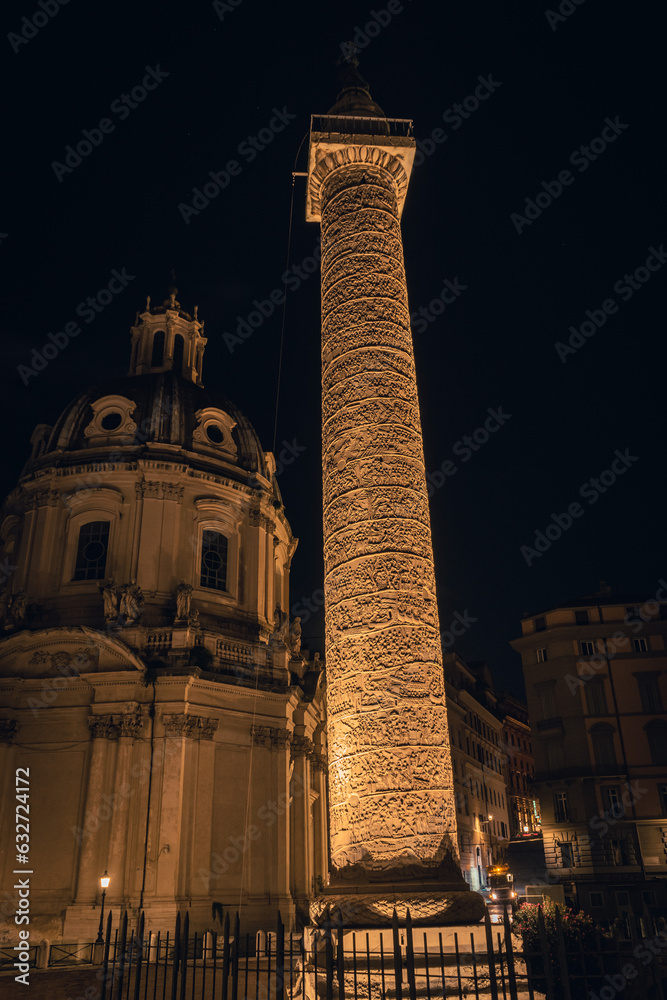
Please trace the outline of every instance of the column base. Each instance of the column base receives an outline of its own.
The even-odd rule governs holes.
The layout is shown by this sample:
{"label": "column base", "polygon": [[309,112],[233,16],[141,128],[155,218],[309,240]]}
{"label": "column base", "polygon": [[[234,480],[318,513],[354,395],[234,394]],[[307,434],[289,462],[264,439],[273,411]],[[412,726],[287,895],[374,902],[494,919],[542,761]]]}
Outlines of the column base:
{"label": "column base", "polygon": [[420,877],[413,872],[398,870],[379,879],[375,873],[364,873],[363,881],[352,881],[338,873],[334,874],[332,881],[310,904],[310,915],[312,923],[319,925],[336,920],[339,911],[345,926],[390,926],[395,908],[400,922],[404,922],[409,908],[413,924],[417,926],[431,925],[474,924],[483,919],[486,911],[486,905],[482,896],[471,890],[460,874],[449,874],[443,878],[426,874]]}

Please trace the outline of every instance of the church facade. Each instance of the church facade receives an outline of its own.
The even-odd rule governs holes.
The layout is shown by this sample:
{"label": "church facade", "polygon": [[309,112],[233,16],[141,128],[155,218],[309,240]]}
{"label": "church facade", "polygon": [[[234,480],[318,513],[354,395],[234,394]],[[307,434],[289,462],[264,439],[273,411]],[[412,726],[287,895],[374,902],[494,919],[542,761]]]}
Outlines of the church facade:
{"label": "church facade", "polygon": [[306,918],[308,902],[328,873],[324,683],[322,663],[301,650],[299,620],[289,621],[289,571],[297,542],[286,519],[271,454],[263,451],[251,423],[226,399],[203,389],[204,324],[181,308],[174,288],[161,306],[147,305],[132,327],[130,375],[85,391],[65,409],[54,427],[39,424],[33,435],[31,456],[0,514],[1,558],[16,568],[0,596],[0,729],[2,938],[16,936],[14,778],[18,767],[30,778],[31,938],[93,941],[99,920],[100,877],[108,871],[107,907],[146,911],[147,929],[172,926],[176,913],[188,908],[192,930],[219,929],[220,912],[239,909],[247,930],[274,925],[279,910],[288,927]]}

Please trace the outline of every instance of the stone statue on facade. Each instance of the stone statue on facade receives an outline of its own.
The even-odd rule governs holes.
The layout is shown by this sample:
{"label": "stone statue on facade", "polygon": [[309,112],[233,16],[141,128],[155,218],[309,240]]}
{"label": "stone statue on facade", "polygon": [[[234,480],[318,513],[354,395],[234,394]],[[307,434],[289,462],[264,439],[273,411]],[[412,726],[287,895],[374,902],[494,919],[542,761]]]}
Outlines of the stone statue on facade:
{"label": "stone statue on facade", "polygon": [[140,619],[143,600],[143,595],[134,578],[129,583],[124,586],[120,598],[120,617],[124,619],[124,624],[136,624]]}
{"label": "stone statue on facade", "polygon": [[190,615],[191,598],[194,587],[182,580],[176,590],[176,604],[177,610],[176,617],[176,621],[182,621],[188,619]]}
{"label": "stone statue on facade", "polygon": [[297,616],[292,623],[289,630],[288,644],[293,655],[295,656],[299,656],[301,649],[301,619]]}
{"label": "stone statue on facade", "polygon": [[277,606],[275,610],[274,621],[274,630],[272,638],[275,641],[285,642],[289,627],[289,614],[281,610],[280,606]]}
{"label": "stone statue on facade", "polygon": [[111,621],[117,618],[118,614],[118,590],[113,579],[99,588],[103,601],[103,612],[105,621]]}

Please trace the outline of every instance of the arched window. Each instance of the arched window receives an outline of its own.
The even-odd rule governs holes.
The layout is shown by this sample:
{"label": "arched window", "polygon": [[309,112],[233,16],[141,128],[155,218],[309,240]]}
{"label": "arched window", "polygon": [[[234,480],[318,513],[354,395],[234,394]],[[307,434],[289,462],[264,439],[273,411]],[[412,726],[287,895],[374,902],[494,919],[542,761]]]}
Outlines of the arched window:
{"label": "arched window", "polygon": [[667,724],[659,720],[653,720],[645,726],[651,757],[652,764],[663,766],[667,765]]}
{"label": "arched window", "polygon": [[228,540],[222,533],[211,530],[204,530],[202,538],[202,549],[200,573],[200,586],[223,591],[227,590],[227,570]]}
{"label": "arched window", "polygon": [[615,766],[617,762],[614,746],[614,732],[613,727],[607,724],[601,723],[591,728],[590,732],[595,762],[598,766],[603,767]]}
{"label": "arched window", "polygon": [[73,580],[96,580],[105,578],[110,522],[106,521],[93,521],[82,525],[79,532],[74,575]]}
{"label": "arched window", "polygon": [[158,367],[163,364],[165,340],[165,332],[160,330],[155,333],[153,339],[151,365],[151,367]]}
{"label": "arched window", "polygon": [[183,368],[184,346],[184,338],[179,334],[177,334],[174,339],[173,370],[178,374],[182,374]]}

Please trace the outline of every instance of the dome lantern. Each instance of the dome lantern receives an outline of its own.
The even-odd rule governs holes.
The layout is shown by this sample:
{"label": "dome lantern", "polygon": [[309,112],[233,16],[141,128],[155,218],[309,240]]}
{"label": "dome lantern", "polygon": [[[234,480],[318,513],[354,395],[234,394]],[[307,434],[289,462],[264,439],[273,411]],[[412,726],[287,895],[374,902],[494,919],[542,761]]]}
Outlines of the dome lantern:
{"label": "dome lantern", "polygon": [[182,310],[176,298],[178,288],[171,286],[161,306],[151,306],[151,298],[147,296],[146,307],[142,314],[137,313],[136,321],[131,330],[132,342],[129,375],[138,375],[171,371],[197,385],[202,386],[202,366],[204,349],[207,341],[203,334],[204,323],[197,318],[198,307],[194,307],[194,317]]}

